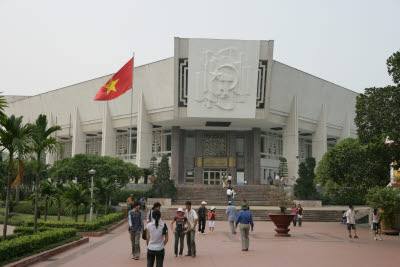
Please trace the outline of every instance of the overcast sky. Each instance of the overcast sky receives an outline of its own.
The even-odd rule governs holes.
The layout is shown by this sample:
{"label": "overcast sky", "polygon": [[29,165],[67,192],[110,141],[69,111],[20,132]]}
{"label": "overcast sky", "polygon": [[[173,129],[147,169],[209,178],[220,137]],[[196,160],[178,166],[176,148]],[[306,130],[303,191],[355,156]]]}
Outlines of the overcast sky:
{"label": "overcast sky", "polygon": [[136,53],[136,66],[173,56],[173,37],[274,40],[274,59],[357,92],[363,92],[365,87],[391,85],[391,80],[387,73],[386,60],[392,53],[400,49],[400,1],[393,0],[367,1],[348,1],[300,0],[289,1],[211,0],[186,1],[162,0],[158,1],[142,0],[138,1],[70,0],[63,1],[53,0],[0,0],[0,90],[6,95],[34,95],[116,72],[132,55],[132,51]]}

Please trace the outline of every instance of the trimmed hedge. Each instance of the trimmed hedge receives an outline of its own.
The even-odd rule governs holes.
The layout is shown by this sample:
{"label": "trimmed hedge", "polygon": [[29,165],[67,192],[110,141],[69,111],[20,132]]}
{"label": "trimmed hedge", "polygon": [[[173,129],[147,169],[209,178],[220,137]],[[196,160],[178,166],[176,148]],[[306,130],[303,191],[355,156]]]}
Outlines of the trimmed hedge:
{"label": "trimmed hedge", "polygon": [[[69,222],[55,221],[51,222],[47,221],[47,222],[42,221],[38,222],[38,227],[57,228],[75,228],[77,231],[82,232],[87,232],[94,231],[98,230],[101,226],[103,226],[114,223],[114,222],[122,220],[125,216],[124,213],[114,213],[112,214],[106,215],[92,222]],[[34,225],[34,221],[30,221],[25,223],[25,226],[31,227]]]}
{"label": "trimmed hedge", "polygon": [[76,235],[76,229],[70,228],[66,228],[62,229],[54,229],[47,231],[41,232],[31,235],[26,235],[9,240],[4,241],[0,243],[0,262],[16,257],[21,256],[36,249],[55,243],[59,242],[65,239],[72,237]]}
{"label": "trimmed hedge", "polygon": [[149,198],[147,197],[151,197],[150,192],[150,190],[126,189],[120,189],[117,198],[119,202],[125,202],[131,193],[133,195],[133,199],[137,198],[138,200],[142,197]]}
{"label": "trimmed hedge", "polygon": [[[33,215],[34,213],[34,206],[32,202],[28,201],[22,201],[17,204],[13,207],[13,212],[24,214],[29,214]],[[58,207],[56,204],[52,204],[54,205],[48,207],[48,215],[57,216],[58,214]],[[66,210],[64,203],[61,207],[61,216],[68,216],[72,214],[72,210]],[[91,207],[85,208],[81,206],[78,211],[78,212],[79,215],[87,213],[89,213]],[[44,217],[45,208],[45,204],[39,201],[39,205],[40,215]],[[104,205],[99,206],[99,214],[104,214],[104,209],[105,211]],[[108,212],[115,212],[115,208],[111,207],[107,207]]]}

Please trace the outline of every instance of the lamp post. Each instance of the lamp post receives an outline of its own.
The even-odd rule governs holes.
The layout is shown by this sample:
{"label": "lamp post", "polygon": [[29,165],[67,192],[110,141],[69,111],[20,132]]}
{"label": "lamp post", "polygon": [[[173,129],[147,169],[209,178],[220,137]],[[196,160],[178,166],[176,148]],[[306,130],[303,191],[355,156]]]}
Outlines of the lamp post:
{"label": "lamp post", "polygon": [[96,172],[94,169],[91,169],[89,172],[89,173],[91,176],[91,199],[90,216],[89,221],[92,222],[93,218],[93,185],[94,187],[93,183],[93,179]]}

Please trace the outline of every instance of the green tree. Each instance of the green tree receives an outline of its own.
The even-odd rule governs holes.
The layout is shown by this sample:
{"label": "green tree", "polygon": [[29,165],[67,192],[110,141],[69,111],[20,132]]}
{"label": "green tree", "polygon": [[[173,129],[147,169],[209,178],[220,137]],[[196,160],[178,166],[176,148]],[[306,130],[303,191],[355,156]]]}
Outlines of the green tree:
{"label": "green tree", "polygon": [[78,179],[79,183],[89,187],[91,182],[91,177],[89,173],[90,168],[96,170],[96,177],[106,178],[107,177],[114,176],[120,186],[125,186],[131,178],[141,174],[141,171],[137,169],[137,166],[130,163],[125,163],[123,160],[106,156],[102,156],[85,154],[78,154],[73,157],[56,161],[53,166],[49,171],[49,176],[56,180],[72,180],[76,178]]}
{"label": "green tree", "polygon": [[63,183],[59,182],[52,186],[54,186],[55,195],[54,197],[57,203],[58,212],[58,216],[57,220],[60,221],[61,217],[61,212],[62,202],[65,191],[65,187]]}
{"label": "green tree", "polygon": [[387,67],[389,75],[392,76],[392,79],[395,84],[399,85],[400,83],[400,50],[391,55],[387,60]]}
{"label": "green tree", "polygon": [[115,176],[110,176],[106,178],[99,178],[94,180],[94,183],[98,193],[98,197],[102,197],[105,201],[105,214],[107,214],[107,207],[109,203],[111,200],[111,195],[115,192],[117,192],[119,187]]}
{"label": "green tree", "polygon": [[0,136],[0,143],[2,147],[8,151],[8,164],[7,168],[8,172],[8,177],[5,184],[6,186],[6,207],[4,219],[4,223],[3,234],[2,239],[4,240],[7,230],[7,226],[9,214],[10,202],[11,188],[11,184],[13,176],[13,171],[14,157],[23,153],[27,151],[29,144],[33,127],[30,125],[23,125],[22,121],[23,117],[15,117],[14,115],[1,119]]}
{"label": "green tree", "polygon": [[132,180],[134,180],[136,184],[137,184],[139,180],[144,174],[143,169],[133,164],[126,164],[127,169],[129,178]]}
{"label": "green tree", "polygon": [[90,191],[81,184],[74,184],[73,182],[69,181],[68,180],[68,184],[65,190],[64,196],[66,200],[67,204],[67,208],[74,210],[75,222],[79,221],[78,220],[79,211],[79,207],[91,200],[90,199]]}
{"label": "green tree", "polygon": [[396,189],[388,188],[383,188],[375,187],[368,192],[367,199],[367,204],[374,208],[379,208],[383,211],[382,215],[385,220],[389,223],[391,228],[394,229],[395,223],[395,215],[400,214],[400,190]]}
{"label": "green tree", "polygon": [[283,177],[288,178],[288,169],[287,162],[286,158],[282,157],[280,157],[280,163],[278,169],[280,176]]}
{"label": "green tree", "polygon": [[390,167],[390,159],[387,155],[388,147],[381,143],[364,145],[357,139],[349,138],[344,140],[324,154],[323,158],[318,164],[316,171],[316,176],[315,183],[325,188],[324,197],[340,194],[343,190],[365,196],[369,189],[375,186],[385,187],[390,181],[389,173]]}
{"label": "green tree", "polygon": [[8,107],[8,103],[4,96],[2,95],[0,95],[0,120],[6,119],[5,108]]}
{"label": "green tree", "polygon": [[57,193],[51,182],[44,180],[43,179],[40,183],[40,196],[45,202],[45,208],[44,221],[47,221],[48,207],[53,205],[53,201]]}
{"label": "green tree", "polygon": [[[400,70],[400,51],[399,51],[390,56],[387,61],[388,73],[392,76],[395,86],[388,86],[380,88],[374,87],[370,88],[366,88],[364,93],[357,96],[356,103],[356,112],[355,123],[357,127],[357,133],[362,143],[366,144],[371,143],[383,143],[387,137],[388,138],[398,144],[400,144]],[[400,145],[392,145],[388,151],[393,163],[394,162],[400,163]],[[395,164],[394,168],[398,169],[400,166],[399,164]]]}
{"label": "green tree", "polygon": [[299,164],[299,169],[298,171],[299,177],[296,181],[296,183],[294,187],[294,192],[295,196],[301,199],[318,199],[319,195],[314,185],[315,173],[314,171],[316,164],[315,158],[311,157],[309,157],[303,162]]}
{"label": "green tree", "polygon": [[170,170],[168,156],[164,154],[161,161],[158,165],[156,174],[157,178],[155,179],[153,184],[152,187],[152,193],[151,193],[154,197],[169,198],[174,198],[176,193],[176,187],[174,181],[170,179]]}
{"label": "green tree", "polygon": [[37,222],[39,198],[39,185],[43,163],[42,158],[45,152],[50,153],[55,151],[57,147],[57,142],[56,138],[51,136],[55,131],[61,130],[60,126],[47,127],[48,123],[46,115],[40,114],[33,125],[32,140],[32,150],[36,155],[37,167],[36,171],[35,190],[35,203],[34,226],[34,232],[38,231],[37,230]]}

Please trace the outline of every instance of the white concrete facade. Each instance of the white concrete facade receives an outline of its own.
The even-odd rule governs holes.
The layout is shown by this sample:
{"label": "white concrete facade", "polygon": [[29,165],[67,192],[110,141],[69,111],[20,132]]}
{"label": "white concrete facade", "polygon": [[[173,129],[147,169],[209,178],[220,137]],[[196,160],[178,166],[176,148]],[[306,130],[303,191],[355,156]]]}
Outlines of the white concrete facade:
{"label": "white concrete facade", "polygon": [[[273,59],[274,41],[250,41],[256,43],[257,51],[240,50],[238,44],[246,47],[248,41],[201,39],[209,48],[190,54],[191,42],[199,39],[175,38],[175,56],[134,68],[133,115],[132,162],[141,167],[149,167],[151,156],[159,158],[164,154],[170,155],[171,164],[171,178],[180,183],[192,182],[203,183],[206,173],[215,170],[231,172],[235,179],[243,173],[247,182],[254,184],[264,184],[266,176],[276,174],[279,164],[279,157],[283,156],[288,160],[289,180],[292,185],[297,177],[298,163],[311,155],[319,161],[328,148],[345,138],[356,136],[356,128],[353,121],[357,93],[286,65]],[[90,153],[118,157],[128,161],[131,90],[116,99],[106,102],[92,101],[98,90],[112,76],[109,75],[30,97],[7,98],[11,101],[5,113],[24,117],[24,122],[33,122],[39,114],[46,114],[53,125],[60,125],[63,129],[57,133],[57,138],[64,143],[64,150],[54,155],[47,155],[47,160],[50,164],[56,159],[82,153]],[[203,98],[191,99],[191,91],[198,81],[195,73],[190,77],[190,58],[196,57],[209,67],[200,67],[196,73],[203,78],[202,91],[208,104],[201,102]],[[225,148],[225,154],[217,156],[206,156],[211,153],[206,145],[210,138]],[[203,105],[212,115],[202,117],[200,113],[188,113],[189,104],[195,101]],[[254,79],[254,68],[252,74],[240,66],[255,66],[247,63],[245,59],[258,56],[257,81],[245,79]],[[244,116],[237,115],[238,107],[253,110]],[[252,90],[251,97],[256,97],[256,101],[248,100],[246,90]],[[204,53],[212,53],[211,57],[204,62]]]}

